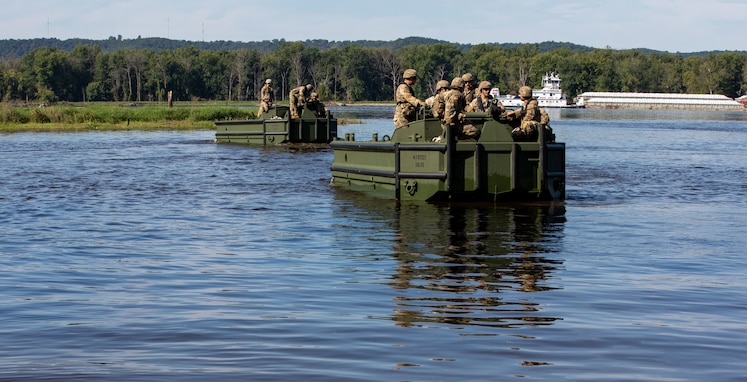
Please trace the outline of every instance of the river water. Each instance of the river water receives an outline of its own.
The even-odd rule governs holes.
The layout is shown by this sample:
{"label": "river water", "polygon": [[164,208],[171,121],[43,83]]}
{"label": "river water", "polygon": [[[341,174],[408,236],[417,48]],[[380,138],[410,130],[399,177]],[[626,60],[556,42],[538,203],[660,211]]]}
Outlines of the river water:
{"label": "river water", "polygon": [[[0,134],[0,380],[182,381],[186,380],[333,381],[747,381],[747,252],[747,113],[593,110],[550,110],[555,134],[567,144],[567,201],[548,205],[434,205],[373,199],[329,186],[332,152],[215,144],[213,131],[146,131]],[[340,118],[361,118],[362,124],[340,126],[339,136],[352,131],[359,140],[392,133],[391,108],[340,107],[334,110]]]}

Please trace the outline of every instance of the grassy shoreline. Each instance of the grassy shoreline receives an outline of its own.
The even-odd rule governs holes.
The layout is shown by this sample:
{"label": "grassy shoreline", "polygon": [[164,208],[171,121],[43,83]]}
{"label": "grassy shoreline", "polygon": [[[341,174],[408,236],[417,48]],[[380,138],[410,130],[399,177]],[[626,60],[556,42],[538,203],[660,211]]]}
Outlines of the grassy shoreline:
{"label": "grassy shoreline", "polygon": [[[0,103],[0,133],[27,132],[38,132],[108,130],[188,130],[213,129],[215,120],[240,119],[256,119],[256,103],[215,101],[173,103],[175,107],[169,108],[163,103],[150,103],[146,102],[125,104],[117,103],[92,103],[44,105],[19,105],[7,103]],[[337,121],[341,124],[360,123],[360,121]]]}
{"label": "grassy shoreline", "polygon": [[0,107],[0,132],[47,131],[121,130],[130,129],[200,129],[212,127],[215,120],[256,118],[256,111],[250,107],[202,105],[188,104],[183,106],[179,105],[169,108],[162,104],[129,104],[125,105],[112,103],[66,104],[47,106],[42,105],[30,106],[3,103]]}

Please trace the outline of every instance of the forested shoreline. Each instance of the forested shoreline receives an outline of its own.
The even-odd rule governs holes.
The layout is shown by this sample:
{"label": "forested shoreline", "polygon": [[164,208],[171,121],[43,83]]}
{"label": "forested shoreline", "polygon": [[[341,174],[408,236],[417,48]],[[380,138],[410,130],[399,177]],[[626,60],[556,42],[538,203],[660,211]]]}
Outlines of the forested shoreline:
{"label": "forested shoreline", "polygon": [[277,100],[284,100],[292,87],[307,83],[313,84],[323,99],[347,103],[390,100],[405,68],[416,68],[420,77],[413,89],[421,99],[431,95],[436,82],[470,72],[480,80],[488,80],[505,93],[514,92],[522,85],[538,87],[545,72],[557,72],[562,77],[564,94],[570,98],[586,91],[657,92],[701,94],[722,94],[735,98],[747,92],[747,52],[712,52],[697,55],[636,50],[592,49],[568,44],[557,44],[554,49],[538,44],[483,44],[468,46],[425,39],[422,43],[398,44],[320,44],[278,41],[269,49],[200,49],[195,44],[168,49],[130,48],[108,51],[95,44],[80,44],[67,51],[53,46],[40,46],[19,57],[0,57],[0,95],[5,102],[129,102],[164,101],[169,90],[176,101],[216,100],[237,101],[255,101],[265,78],[273,78]]}

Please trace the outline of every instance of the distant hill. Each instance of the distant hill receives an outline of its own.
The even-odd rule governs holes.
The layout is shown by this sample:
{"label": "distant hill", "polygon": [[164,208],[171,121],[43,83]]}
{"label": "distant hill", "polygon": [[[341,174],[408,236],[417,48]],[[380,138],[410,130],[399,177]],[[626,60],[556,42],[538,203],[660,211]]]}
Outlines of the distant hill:
{"label": "distant hill", "polygon": [[[42,47],[51,47],[66,51],[71,51],[78,45],[98,45],[102,51],[111,52],[126,49],[146,49],[155,51],[170,50],[187,46],[193,46],[201,50],[211,50],[215,51],[245,49],[267,52],[272,51],[280,45],[289,41],[280,39],[251,42],[229,41],[195,41],[177,40],[155,37],[124,39],[120,36],[112,36],[105,40],[77,39],[60,40],[53,38],[24,39],[20,40],[12,39],[0,40],[0,58],[21,57],[33,50]],[[333,48],[339,48],[349,45],[364,47],[387,48],[395,50],[414,45],[425,45],[446,43],[453,44],[451,42],[422,37],[407,37],[391,41],[371,40],[341,41],[333,41],[318,39],[302,41],[307,47],[315,47],[322,50]],[[594,50],[594,48],[566,42],[547,41],[536,44],[541,52],[553,51],[562,48],[566,48],[573,51],[581,51],[586,52]],[[507,49],[529,44],[521,43],[485,43],[488,45]],[[468,50],[474,45],[468,44],[456,44],[462,52]],[[705,55],[712,52],[696,52],[692,53],[680,53],[684,56],[695,55]],[[663,52],[642,48],[637,50],[646,54]]]}
{"label": "distant hill", "polygon": [[[112,36],[105,40],[77,39],[60,40],[55,38],[43,38],[18,40],[14,39],[0,40],[0,58],[21,57],[33,50],[42,47],[51,47],[66,51],[71,51],[78,45],[98,45],[102,51],[111,52],[126,49],[146,49],[155,51],[170,50],[187,46],[193,46],[201,50],[211,50],[215,51],[245,49],[256,50],[262,52],[272,51],[280,45],[289,41],[282,39],[251,42],[229,41],[195,41],[177,40],[155,37],[128,39]],[[339,48],[350,45],[365,47],[387,48],[395,50],[414,45],[429,45],[451,42],[421,37],[408,37],[390,41],[373,40],[341,41],[333,41],[317,39],[302,41],[307,47],[315,47],[322,50],[333,48]],[[590,51],[594,48],[569,43],[552,41],[538,44],[540,51],[552,51],[562,47],[580,51]],[[524,44],[512,43],[488,43],[488,45],[504,48],[513,48]],[[454,44],[464,51],[468,50],[473,46],[469,44]]]}

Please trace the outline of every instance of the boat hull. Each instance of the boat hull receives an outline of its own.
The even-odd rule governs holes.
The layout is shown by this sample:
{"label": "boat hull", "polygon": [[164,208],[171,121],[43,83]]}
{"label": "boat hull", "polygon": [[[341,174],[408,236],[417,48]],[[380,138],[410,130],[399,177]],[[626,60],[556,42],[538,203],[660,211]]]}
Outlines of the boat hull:
{"label": "boat hull", "polygon": [[430,139],[441,134],[440,122],[434,118],[412,122],[408,128],[396,129],[391,140],[362,142],[348,140],[331,142],[335,157],[331,168],[333,185],[352,190],[365,192],[381,198],[404,200],[449,201],[514,201],[563,200],[565,196],[565,143],[546,143],[541,135],[535,142],[515,142],[511,136],[509,126],[497,122],[484,113],[469,113],[470,121],[482,130],[481,139],[460,141],[448,136],[445,143],[433,143]]}
{"label": "boat hull", "polygon": [[290,119],[287,107],[278,106],[265,115],[261,119],[247,120],[236,120],[216,121],[216,141],[220,143],[231,143],[263,146],[293,143],[330,143],[337,135],[337,120],[328,112],[325,118],[317,118],[311,111],[303,110],[300,118]]}

